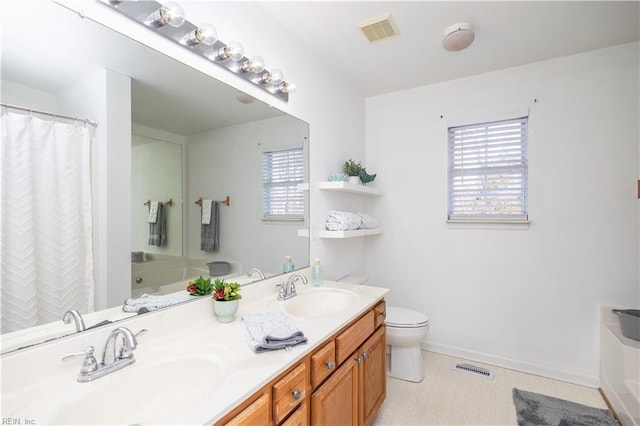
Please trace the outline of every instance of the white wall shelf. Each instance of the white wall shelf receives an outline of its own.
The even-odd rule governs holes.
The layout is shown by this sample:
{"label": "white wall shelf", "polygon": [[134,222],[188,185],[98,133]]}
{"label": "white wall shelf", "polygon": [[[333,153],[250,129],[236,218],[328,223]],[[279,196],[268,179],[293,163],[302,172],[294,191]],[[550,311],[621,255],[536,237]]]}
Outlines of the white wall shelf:
{"label": "white wall shelf", "polygon": [[324,230],[319,232],[318,237],[321,238],[343,239],[348,238],[362,237],[372,235],[377,235],[382,233],[382,229],[376,228],[374,229],[363,229],[344,231],[334,231]]}
{"label": "white wall shelf", "polygon": [[320,182],[318,187],[323,190],[331,190],[335,191],[351,193],[355,194],[368,195],[376,196],[381,195],[381,190],[367,186],[356,184],[351,183],[344,181],[327,181],[325,182]]}

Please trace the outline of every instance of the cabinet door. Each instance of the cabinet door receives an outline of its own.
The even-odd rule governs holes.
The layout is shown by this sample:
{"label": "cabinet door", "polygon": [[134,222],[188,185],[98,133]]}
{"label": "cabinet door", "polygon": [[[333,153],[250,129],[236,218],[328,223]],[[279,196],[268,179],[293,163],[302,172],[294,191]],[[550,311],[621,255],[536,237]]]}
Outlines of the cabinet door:
{"label": "cabinet door", "polygon": [[386,327],[381,327],[361,346],[360,355],[363,359],[360,365],[361,376],[362,409],[363,417],[362,424],[369,425],[372,423],[379,408],[386,396],[386,344],[385,340],[386,334]]}
{"label": "cabinet door", "polygon": [[358,365],[355,361],[350,359],[343,364],[317,391],[312,394],[311,401],[311,424],[320,426],[333,425],[358,425]]}
{"label": "cabinet door", "polygon": [[269,399],[269,394],[263,394],[262,396],[231,419],[228,423],[224,423],[228,426],[243,425],[266,425],[270,424]]}
{"label": "cabinet door", "polygon": [[308,411],[307,406],[304,402],[288,419],[281,424],[281,426],[308,426]]}

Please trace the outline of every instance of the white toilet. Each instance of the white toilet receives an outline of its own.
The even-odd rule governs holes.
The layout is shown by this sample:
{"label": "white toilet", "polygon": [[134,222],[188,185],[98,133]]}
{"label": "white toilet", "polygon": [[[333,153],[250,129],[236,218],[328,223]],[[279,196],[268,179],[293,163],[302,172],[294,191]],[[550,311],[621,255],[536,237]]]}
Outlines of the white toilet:
{"label": "white toilet", "polygon": [[[425,376],[420,346],[420,342],[429,332],[429,318],[422,313],[410,309],[387,305],[385,321],[386,327],[386,343],[388,347],[387,374],[392,377],[413,382],[421,382]],[[349,275],[338,280],[358,284],[365,284],[368,280],[366,276]]]}
{"label": "white toilet", "polygon": [[429,320],[427,316],[419,312],[410,309],[386,305],[386,342],[390,349],[388,364],[388,375],[396,378],[413,382],[419,382],[423,380],[425,374],[420,346],[420,342],[427,334],[429,330]]}

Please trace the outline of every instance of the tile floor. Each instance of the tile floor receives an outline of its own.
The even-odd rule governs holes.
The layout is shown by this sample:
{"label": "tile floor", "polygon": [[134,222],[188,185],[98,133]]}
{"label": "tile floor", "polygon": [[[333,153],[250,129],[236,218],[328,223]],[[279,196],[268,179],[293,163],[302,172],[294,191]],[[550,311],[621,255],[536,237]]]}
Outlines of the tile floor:
{"label": "tile floor", "polygon": [[[607,408],[597,389],[580,386],[516,371],[461,359],[436,353],[422,351],[426,375],[422,383],[414,383],[398,380],[387,376],[387,396],[374,421],[373,426],[402,425],[517,425],[515,409],[512,399],[512,388],[517,388],[556,397],[599,408]],[[493,380],[458,371],[452,369],[454,362],[463,362],[487,368],[495,375]]]}

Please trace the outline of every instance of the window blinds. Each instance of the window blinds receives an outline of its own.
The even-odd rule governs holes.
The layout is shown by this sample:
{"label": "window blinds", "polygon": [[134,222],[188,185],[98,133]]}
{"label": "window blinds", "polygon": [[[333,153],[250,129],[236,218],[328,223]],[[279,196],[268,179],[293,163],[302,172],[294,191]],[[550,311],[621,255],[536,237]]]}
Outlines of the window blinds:
{"label": "window blinds", "polygon": [[304,182],[303,148],[294,148],[290,149],[264,152],[262,158],[263,194],[263,218],[268,219],[304,219],[304,192],[297,190],[297,185]]}
{"label": "window blinds", "polygon": [[528,116],[518,118],[449,128],[448,138],[449,176],[449,219],[474,219],[527,220],[527,175],[528,163],[527,158]]}

